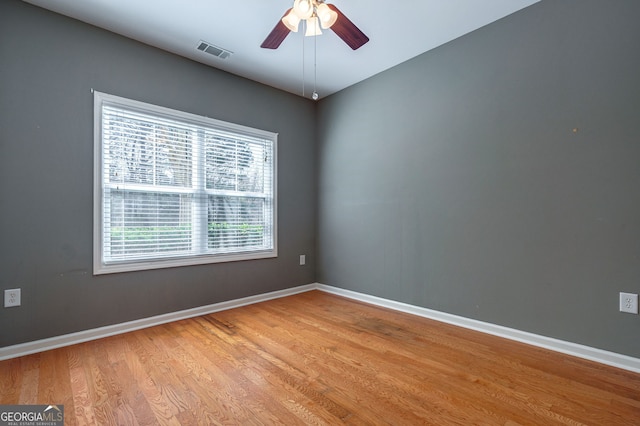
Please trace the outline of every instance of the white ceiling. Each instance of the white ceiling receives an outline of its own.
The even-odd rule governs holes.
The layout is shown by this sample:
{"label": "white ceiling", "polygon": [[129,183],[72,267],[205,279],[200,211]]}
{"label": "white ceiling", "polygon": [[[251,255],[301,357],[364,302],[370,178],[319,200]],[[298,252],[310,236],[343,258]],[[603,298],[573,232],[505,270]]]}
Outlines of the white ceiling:
{"label": "white ceiling", "polygon": [[[325,97],[418,55],[535,3],[540,0],[407,0],[402,2],[361,0],[327,0],[335,5],[370,38],[369,42],[356,51],[352,50],[330,30],[323,30],[323,35],[316,37],[305,37],[300,33],[290,33],[278,50],[261,49],[260,45],[287,9],[292,6],[294,0],[27,0],[23,1],[57,12],[202,63],[299,95],[303,93],[303,40],[304,44],[304,66],[305,96],[309,98],[314,87],[314,47],[316,66],[316,88],[321,97]],[[232,56],[224,60],[197,50],[200,39],[233,52]]]}

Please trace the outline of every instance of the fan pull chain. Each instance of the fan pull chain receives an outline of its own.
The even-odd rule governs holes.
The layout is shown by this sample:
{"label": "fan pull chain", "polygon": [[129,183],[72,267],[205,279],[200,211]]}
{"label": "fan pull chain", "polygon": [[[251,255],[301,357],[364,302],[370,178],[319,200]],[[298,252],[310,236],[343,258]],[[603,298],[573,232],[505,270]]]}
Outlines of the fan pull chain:
{"label": "fan pull chain", "polygon": [[[305,37],[302,37],[302,96],[305,97]],[[304,29],[306,32],[306,21],[305,19],[303,26],[304,24]]]}
{"label": "fan pull chain", "polygon": [[317,80],[317,34],[314,38],[314,90],[312,94],[312,99],[315,100],[313,101],[318,100],[319,96],[316,90]]}

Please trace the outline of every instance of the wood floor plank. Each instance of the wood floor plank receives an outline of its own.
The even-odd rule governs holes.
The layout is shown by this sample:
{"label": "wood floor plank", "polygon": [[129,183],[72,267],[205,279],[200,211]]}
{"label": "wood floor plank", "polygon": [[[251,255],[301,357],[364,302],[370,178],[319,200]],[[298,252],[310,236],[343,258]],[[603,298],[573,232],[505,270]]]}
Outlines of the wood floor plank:
{"label": "wood floor plank", "polygon": [[19,403],[22,384],[25,380],[24,375],[24,365],[23,358],[18,358],[0,362],[0,404],[7,405],[11,405]]}
{"label": "wood floor plank", "polygon": [[35,404],[38,399],[38,391],[39,373],[39,369],[32,369],[24,371],[23,379],[20,388],[20,393],[18,401],[19,404]]}
{"label": "wood floor plank", "polygon": [[46,352],[0,362],[0,404],[64,403],[67,425],[215,425],[219,424],[350,425],[392,424],[583,425],[640,425],[640,375],[600,364],[317,291],[313,291]]}

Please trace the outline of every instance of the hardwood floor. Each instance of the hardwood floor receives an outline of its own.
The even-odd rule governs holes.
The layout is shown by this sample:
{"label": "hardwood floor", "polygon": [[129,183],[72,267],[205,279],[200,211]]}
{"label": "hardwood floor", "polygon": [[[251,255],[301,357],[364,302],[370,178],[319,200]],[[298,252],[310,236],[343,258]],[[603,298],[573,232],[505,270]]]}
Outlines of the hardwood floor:
{"label": "hardwood floor", "polygon": [[555,425],[640,425],[640,375],[414,316],[372,306],[317,291],[306,293],[32,355],[0,362],[0,404],[64,404],[67,425],[93,425],[312,424],[475,425]]}

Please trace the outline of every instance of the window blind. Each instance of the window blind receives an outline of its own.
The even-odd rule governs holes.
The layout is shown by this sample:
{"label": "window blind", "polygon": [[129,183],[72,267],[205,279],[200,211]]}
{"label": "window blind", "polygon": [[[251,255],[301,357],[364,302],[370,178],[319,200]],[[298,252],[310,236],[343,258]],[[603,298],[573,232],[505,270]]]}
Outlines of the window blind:
{"label": "window blind", "polygon": [[98,156],[100,204],[99,209],[99,264],[95,265],[98,273],[116,271],[275,256],[275,148],[276,138],[275,134],[111,96],[95,92],[99,98],[96,104],[98,130],[96,140]]}

